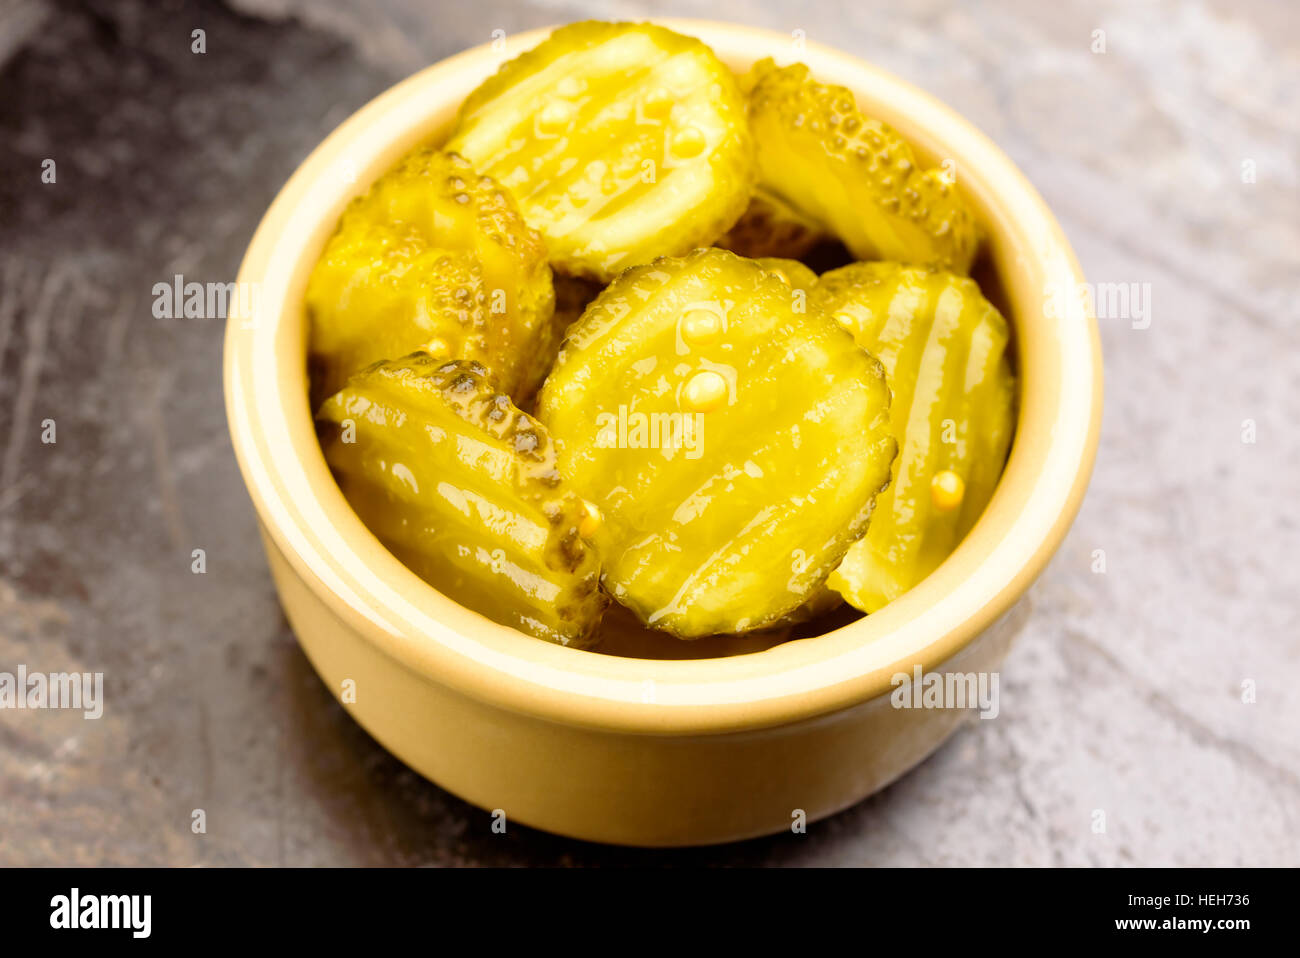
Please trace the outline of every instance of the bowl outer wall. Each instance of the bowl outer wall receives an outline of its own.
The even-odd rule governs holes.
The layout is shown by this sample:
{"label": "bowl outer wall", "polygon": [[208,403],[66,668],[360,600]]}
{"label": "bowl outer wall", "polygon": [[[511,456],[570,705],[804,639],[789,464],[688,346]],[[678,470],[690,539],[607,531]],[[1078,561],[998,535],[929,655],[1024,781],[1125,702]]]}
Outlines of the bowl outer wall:
{"label": "bowl outer wall", "polygon": [[952,158],[961,188],[975,204],[1011,305],[1021,374],[1021,401],[1016,440],[1001,483],[983,517],[950,558],[926,580],[884,610],[825,635],[734,658],[681,661],[626,659],[552,646],[490,621],[440,595],[408,571],[364,528],[337,489],[317,444],[306,399],[302,297],[308,274],[347,201],[420,141],[446,132],[461,99],[502,62],[543,40],[550,28],[509,37],[504,52],[486,44],[433,65],[380,95],[333,132],[295,172],[273,203],[251,242],[238,278],[259,288],[254,315],[232,312],[227,325],[225,368],[227,407],[236,454],[263,528],[306,587],[367,641],[420,675],[501,708],[584,727],[647,734],[694,734],[770,727],[822,715],[889,693],[893,676],[918,664],[930,671],[953,656],[1011,607],[1048,563],[1078,511],[1095,458],[1101,419],[1101,354],[1096,322],[1087,304],[1067,294],[1064,315],[1048,317],[1042,305],[1051,291],[1076,292],[1084,280],[1066,239],[1043,201],[1005,155],[968,123],[923,92],[859,60],[811,42],[796,50],[791,37],[763,30],[701,21],[655,21],[701,38],[737,70],[764,56],[807,63],[820,79],[852,88],[864,109],[897,127],[929,162]]}

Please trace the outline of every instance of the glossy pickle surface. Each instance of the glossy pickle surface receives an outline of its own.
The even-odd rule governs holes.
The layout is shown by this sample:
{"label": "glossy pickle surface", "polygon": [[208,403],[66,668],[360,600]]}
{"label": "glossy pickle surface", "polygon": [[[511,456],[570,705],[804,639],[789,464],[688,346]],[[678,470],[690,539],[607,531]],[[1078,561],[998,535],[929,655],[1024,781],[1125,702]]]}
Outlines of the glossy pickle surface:
{"label": "glossy pickle surface", "polygon": [[559,475],[554,444],[544,425],[515,408],[478,362],[438,360],[422,352],[401,359],[379,363],[353,376],[346,387],[324,403],[317,417],[323,449],[344,493],[364,523],[407,566],[446,595],[496,621],[558,644],[584,646],[592,639],[607,599],[598,590],[600,564],[595,551],[583,534],[590,507]]}
{"label": "glossy pickle surface", "polygon": [[[630,269],[601,294],[571,331],[540,396],[538,414],[561,444],[561,467],[577,488],[600,507],[606,519],[599,542],[605,557],[604,587],[648,625],[685,638],[758,629],[778,621],[810,598],[864,528],[897,448],[889,430],[889,398],[882,367],[830,318],[799,306],[798,290],[758,264],[717,248]],[[665,442],[664,431],[676,428],[683,441]]]}
{"label": "glossy pickle surface", "polygon": [[978,244],[978,230],[973,213],[944,169],[922,169],[912,147],[890,126],[861,112],[848,88],[819,83],[803,63],[780,68],[769,58],[754,65],[748,82],[750,119],[755,139],[762,188],[838,237],[858,260],[888,260],[936,266],[963,273],[968,272]]}
{"label": "glossy pickle surface", "polygon": [[[682,638],[757,630],[808,619],[846,599],[868,613],[896,597],[937,566],[975,522],[997,481],[1010,439],[1014,397],[1003,318],[959,275],[886,263],[857,263],[819,278],[797,257],[835,235],[860,259],[885,257],[967,271],[979,240],[973,215],[941,170],[920,170],[909,145],[888,127],[860,113],[847,90],[817,83],[804,67],[758,62],[740,84],[700,42],[648,24],[574,23],[506,65],[464,101],[448,147],[465,154],[418,149],[347,210],[311,281],[313,396],[327,396],[367,362],[423,352],[366,369],[320,408],[322,442],[346,496],[369,527],[416,573],[462,604],[538,637],[580,647],[593,641],[608,592],[648,626]],[[648,448],[633,439],[637,417],[678,417],[676,448]],[[962,484],[955,505],[922,483],[941,472]],[[703,335],[687,336],[688,317],[715,314]],[[343,420],[353,423],[360,442],[341,442]],[[695,248],[713,242],[754,256]]]}
{"label": "glossy pickle surface", "polygon": [[306,301],[310,322],[309,362],[312,368],[313,406],[342,387],[350,375],[380,359],[394,359],[421,348],[439,357],[478,360],[490,369],[504,391],[518,398],[533,393],[546,373],[544,348],[555,303],[551,272],[540,236],[526,225],[509,194],[457,155],[423,146],[413,152],[347,207],[309,279]]}
{"label": "glossy pickle surface", "polygon": [[858,343],[878,357],[887,371],[892,391],[891,428],[900,445],[889,488],[878,498],[876,510],[865,537],[853,547],[827,583],[863,612],[874,612],[931,573],[951,552],[983,512],[1001,473],[1014,427],[1015,384],[1007,357],[1008,331],[1004,318],[983,296],[974,280],[946,272],[878,262],[854,264],[823,274],[810,299],[852,333]]}
{"label": "glossy pickle surface", "polygon": [[745,101],[735,78],[704,43],[655,25],[588,21],[561,27],[539,46],[506,63],[464,101],[448,145],[513,192],[526,220],[544,235],[553,265],[560,271],[608,283],[627,267],[710,244],[735,223],[748,204],[756,171]]}

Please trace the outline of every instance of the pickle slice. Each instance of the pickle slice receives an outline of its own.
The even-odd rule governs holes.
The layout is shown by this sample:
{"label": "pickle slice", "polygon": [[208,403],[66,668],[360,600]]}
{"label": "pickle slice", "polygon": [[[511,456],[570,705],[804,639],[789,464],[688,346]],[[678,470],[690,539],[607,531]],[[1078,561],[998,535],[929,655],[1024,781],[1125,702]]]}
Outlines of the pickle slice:
{"label": "pickle slice", "polygon": [[751,74],[750,117],[759,162],[761,186],[839,237],[858,260],[888,260],[940,267],[962,273],[968,272],[978,244],[978,231],[972,211],[943,170],[922,170],[910,145],[893,128],[860,112],[849,89],[815,82],[804,63],[778,68],[770,58],[756,63]]}
{"label": "pickle slice", "polygon": [[776,195],[760,186],[756,189],[748,207],[734,226],[716,241],[715,245],[746,257],[799,259],[829,236],[825,228]]}
{"label": "pickle slice", "polygon": [[880,496],[866,536],[855,544],[827,584],[868,614],[895,599],[930,573],[949,555],[983,512],[1001,475],[1014,428],[1015,385],[1007,355],[1008,329],[1003,316],[983,297],[975,281],[949,273],[888,263],[858,263],[824,274],[810,296],[810,303],[824,310],[852,332],[858,343],[879,358],[888,372],[892,390],[891,427],[901,447],[889,489]]}
{"label": "pickle slice", "polygon": [[563,472],[605,516],[598,542],[605,557],[604,588],[649,626],[686,638],[759,629],[778,622],[812,596],[866,526],[875,496],[887,480],[896,446],[888,428],[889,395],[882,367],[830,318],[816,310],[796,311],[790,285],[754,262],[713,247],[629,269],[597,298],[570,332],[539,398],[539,415],[557,439]]}
{"label": "pickle slice", "polygon": [[464,358],[480,361],[491,370],[502,390],[513,395],[536,386],[540,379],[530,368],[546,336],[554,305],[551,275],[540,235],[528,228],[508,195],[490,179],[478,175],[462,157],[419,148],[348,206],[309,279],[306,300],[311,322],[309,361],[312,375],[313,405],[342,388],[350,375],[378,360],[396,358],[421,348],[440,358]]}
{"label": "pickle slice", "polygon": [[361,519],[402,562],[445,595],[491,619],[550,642],[579,647],[590,645],[607,599],[599,590],[599,559],[589,540],[594,511],[559,475],[554,444],[544,425],[514,407],[479,362],[439,360],[421,351],[399,360],[377,363],[352,377],[345,388],[324,402],[317,417],[325,454],[345,495]]}
{"label": "pickle slice", "polygon": [[654,25],[587,21],[556,29],[545,42],[507,63],[463,102],[449,146],[512,191],[526,220],[543,234],[556,270],[607,282],[626,267],[711,243],[733,225],[747,206],[756,171],[744,100],[734,77],[703,42]]}

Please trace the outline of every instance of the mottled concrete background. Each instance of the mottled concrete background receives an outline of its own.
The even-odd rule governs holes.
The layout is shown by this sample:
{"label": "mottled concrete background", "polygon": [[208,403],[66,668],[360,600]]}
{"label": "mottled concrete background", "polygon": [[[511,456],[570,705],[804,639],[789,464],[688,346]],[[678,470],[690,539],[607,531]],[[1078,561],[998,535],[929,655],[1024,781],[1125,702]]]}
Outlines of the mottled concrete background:
{"label": "mottled concrete background", "polygon": [[[802,835],[681,853],[606,850],[515,827],[493,836],[488,816],[425,782],[377,747],[337,706],[298,650],[276,601],[227,436],[220,389],[221,322],[153,318],[150,287],[179,273],[198,281],[229,281],[262,210],[307,151],[350,112],[402,76],[492,35],[592,15],[641,17],[651,5],[590,0],[329,2],[242,0],[237,4],[4,2],[0,16],[0,669],[105,671],[107,707],[99,722],[66,713],[0,712],[0,864],[484,863],[981,864],[1295,864],[1300,861],[1300,634],[1296,548],[1300,513],[1299,112],[1300,24],[1289,4],[1258,1],[838,4],[780,0],[655,4],[653,11],[742,21],[823,40],[875,61],[943,98],[1004,146],[1056,209],[1092,282],[1149,284],[1150,321],[1103,317],[1108,391],[1102,448],[1090,494],[1065,548],[1032,592],[1032,620],[1004,670],[1001,717],[968,724],[937,756],[884,793]],[[207,834],[190,833],[193,808],[207,810]],[[207,574],[191,574],[192,549],[206,549]],[[206,54],[191,53],[192,29],[206,30]],[[56,444],[40,442],[44,419],[57,423]],[[45,158],[56,160],[56,183],[41,180]]]}

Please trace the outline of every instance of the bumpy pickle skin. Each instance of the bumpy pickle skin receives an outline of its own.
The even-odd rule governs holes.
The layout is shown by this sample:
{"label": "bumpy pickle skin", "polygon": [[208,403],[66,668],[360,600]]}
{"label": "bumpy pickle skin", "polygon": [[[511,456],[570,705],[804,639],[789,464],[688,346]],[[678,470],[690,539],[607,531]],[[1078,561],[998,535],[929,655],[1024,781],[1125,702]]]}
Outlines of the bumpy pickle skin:
{"label": "bumpy pickle skin", "polygon": [[892,391],[891,428],[901,447],[889,488],[879,497],[866,536],[852,547],[827,584],[858,609],[871,614],[928,576],[953,550],[983,512],[1001,475],[1014,429],[1015,385],[1007,355],[1008,330],[1004,318],[981,294],[975,281],[949,273],[888,263],[857,263],[822,275],[809,300],[849,330],[860,345],[878,357],[887,370]]}
{"label": "bumpy pickle skin", "polygon": [[980,236],[972,210],[942,169],[922,170],[910,145],[893,128],[860,112],[850,89],[816,82],[804,63],[778,68],[770,58],[756,63],[751,72],[749,105],[760,170],[760,186],[839,237],[857,260],[886,260],[937,267],[964,274],[969,271]]}
{"label": "bumpy pickle skin", "polygon": [[421,147],[349,205],[309,279],[306,300],[310,318],[310,363],[313,405],[342,388],[350,375],[378,360],[398,358],[420,348],[439,358],[463,358],[484,363],[507,394],[520,395],[540,384],[535,358],[548,335],[555,302],[551,274],[541,237],[527,226],[510,197],[491,179],[478,175],[463,157]]}
{"label": "bumpy pickle skin", "polygon": [[344,389],[324,402],[317,417],[324,452],[345,496],[364,523],[409,568],[447,596],[493,620],[548,641],[579,648],[591,645],[607,599],[599,590],[600,564],[591,536],[591,507],[559,476],[555,445],[544,425],[514,407],[479,362],[438,360],[422,352],[398,360],[378,363],[352,377]]}
{"label": "bumpy pickle skin", "polygon": [[448,146],[513,192],[528,223],[543,234],[556,270],[608,283],[624,268],[710,244],[736,222],[748,204],[756,169],[744,98],[734,77],[705,44],[655,25],[588,21],[559,28],[539,46],[508,62],[463,102]]}
{"label": "bumpy pickle skin", "polygon": [[830,318],[812,310],[798,311],[793,287],[754,262],[714,248],[629,269],[597,298],[570,332],[540,395],[538,414],[561,446],[561,468],[581,493],[598,505],[605,519],[598,543],[605,558],[604,587],[648,626],[685,638],[752,631],[780,622],[813,595],[867,525],[875,497],[887,480],[896,445],[889,431],[889,395],[882,367]]}

